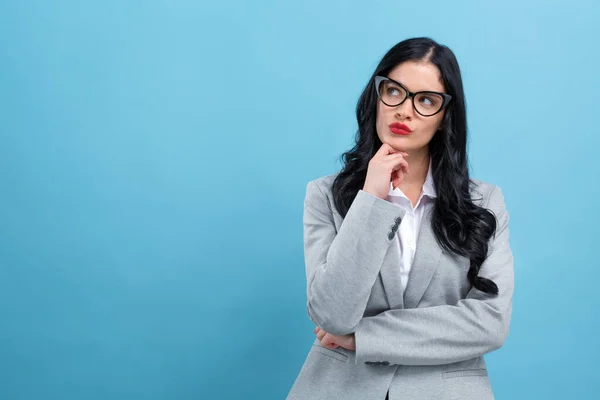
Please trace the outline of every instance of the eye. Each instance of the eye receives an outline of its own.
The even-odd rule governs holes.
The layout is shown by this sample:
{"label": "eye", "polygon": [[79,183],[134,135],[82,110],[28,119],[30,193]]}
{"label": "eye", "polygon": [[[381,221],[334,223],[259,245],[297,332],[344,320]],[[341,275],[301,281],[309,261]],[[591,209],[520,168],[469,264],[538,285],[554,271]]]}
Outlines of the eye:
{"label": "eye", "polygon": [[433,94],[421,94],[418,98],[419,104],[423,107],[430,108],[434,108],[439,107],[443,100],[440,96]]}

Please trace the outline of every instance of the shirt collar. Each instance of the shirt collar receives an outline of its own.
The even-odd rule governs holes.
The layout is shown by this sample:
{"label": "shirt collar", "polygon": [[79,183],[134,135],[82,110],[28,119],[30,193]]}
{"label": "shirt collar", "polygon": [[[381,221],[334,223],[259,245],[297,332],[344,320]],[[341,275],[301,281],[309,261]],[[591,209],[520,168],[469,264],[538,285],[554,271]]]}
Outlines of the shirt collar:
{"label": "shirt collar", "polygon": [[[437,197],[435,186],[432,174],[432,160],[430,156],[430,158],[427,176],[422,188],[423,195],[427,196],[433,199]],[[388,195],[393,196],[402,196],[403,194],[399,188],[393,189],[393,184],[394,183],[390,182],[390,189]]]}

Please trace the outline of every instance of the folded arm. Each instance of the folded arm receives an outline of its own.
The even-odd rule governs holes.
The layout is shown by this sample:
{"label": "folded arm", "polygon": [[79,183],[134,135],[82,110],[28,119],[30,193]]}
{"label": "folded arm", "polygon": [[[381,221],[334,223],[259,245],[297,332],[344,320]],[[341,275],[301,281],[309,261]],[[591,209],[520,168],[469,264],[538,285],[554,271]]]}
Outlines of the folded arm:
{"label": "folded arm", "polygon": [[416,365],[431,365],[452,363],[480,356],[501,347],[508,334],[512,310],[512,298],[514,287],[513,257],[509,244],[508,213],[506,209],[501,189],[496,186],[490,195],[489,207],[494,213],[498,220],[496,233],[490,241],[488,256],[481,266],[479,276],[493,280],[498,286],[500,292],[496,295],[487,294],[472,287],[465,299],[461,299],[456,305],[445,305],[408,309],[391,309],[374,316],[362,318],[355,331],[356,353],[356,362],[361,364],[367,361],[387,361],[391,364]]}
{"label": "folded arm", "polygon": [[364,314],[370,294],[391,241],[395,238],[395,230],[405,211],[396,205],[362,190],[359,190],[337,233],[332,212],[326,197],[315,182],[311,181],[307,184],[303,218],[304,232],[304,248],[307,284],[307,311],[311,320],[324,331],[338,336],[353,332]]}

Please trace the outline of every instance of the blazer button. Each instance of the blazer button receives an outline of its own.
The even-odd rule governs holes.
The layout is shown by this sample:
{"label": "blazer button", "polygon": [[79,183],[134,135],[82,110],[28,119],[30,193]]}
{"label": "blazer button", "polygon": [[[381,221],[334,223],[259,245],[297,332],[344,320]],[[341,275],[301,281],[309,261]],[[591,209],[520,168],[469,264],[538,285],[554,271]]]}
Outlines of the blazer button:
{"label": "blazer button", "polygon": [[394,238],[395,234],[395,232],[391,231],[393,232],[389,232],[388,237],[389,240],[392,240]]}
{"label": "blazer button", "polygon": [[396,217],[395,222],[398,226],[401,222],[401,218],[400,217]]}
{"label": "blazer button", "polygon": [[366,361],[365,364],[369,365],[373,365],[375,363],[368,361]]}
{"label": "blazer button", "polygon": [[381,363],[381,364],[386,366],[390,364],[389,363],[388,361],[384,361],[382,362]]}

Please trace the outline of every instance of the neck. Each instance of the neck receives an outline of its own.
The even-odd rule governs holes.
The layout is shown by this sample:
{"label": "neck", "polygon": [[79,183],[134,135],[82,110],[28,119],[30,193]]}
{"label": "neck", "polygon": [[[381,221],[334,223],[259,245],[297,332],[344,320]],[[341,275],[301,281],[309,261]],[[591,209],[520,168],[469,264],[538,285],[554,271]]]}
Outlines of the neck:
{"label": "neck", "polygon": [[409,173],[405,174],[402,182],[399,186],[417,186],[421,187],[424,183],[426,179],[428,171],[430,159],[428,148],[423,149],[406,151],[409,155],[406,159],[409,165]]}

